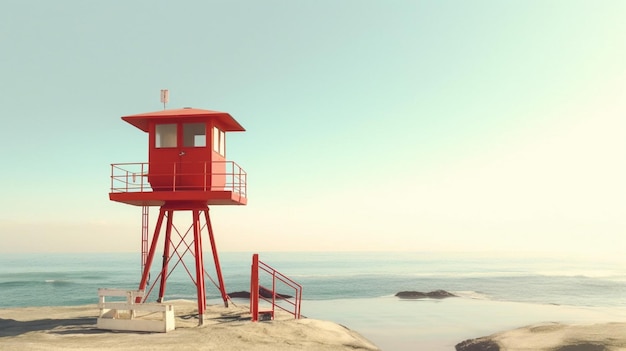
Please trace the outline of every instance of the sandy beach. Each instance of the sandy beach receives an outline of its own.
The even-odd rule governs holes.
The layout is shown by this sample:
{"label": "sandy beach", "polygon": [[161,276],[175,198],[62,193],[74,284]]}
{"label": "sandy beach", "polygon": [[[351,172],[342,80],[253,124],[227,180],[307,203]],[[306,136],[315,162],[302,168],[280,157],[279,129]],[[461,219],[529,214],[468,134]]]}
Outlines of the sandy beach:
{"label": "sandy beach", "polygon": [[611,351],[626,350],[626,323],[605,323],[586,325],[568,325],[557,323],[543,323],[494,334],[486,337],[464,341],[455,347],[459,351],[566,351]]}
{"label": "sandy beach", "polygon": [[176,330],[166,333],[125,332],[101,330],[96,328],[96,320],[99,311],[96,305],[88,305],[68,307],[36,307],[0,309],[0,350],[127,350],[131,348],[135,350],[249,350],[379,350],[379,348],[354,331],[333,322],[311,319],[296,320],[278,314],[275,321],[252,323],[249,319],[248,307],[240,305],[227,307],[212,305],[208,306],[204,325],[199,328],[194,302],[178,300],[167,302],[174,304],[176,317]]}
{"label": "sandy beach", "polygon": [[[97,305],[88,305],[65,307],[32,307],[0,309],[0,350],[127,350],[172,350],[176,349],[213,350],[380,350],[379,347],[358,333],[334,322],[307,318],[295,320],[286,314],[277,314],[275,321],[251,323],[247,306],[242,304],[232,305],[228,308],[218,305],[208,305],[204,326],[198,326],[195,302],[183,300],[168,301],[175,306],[176,330],[166,333],[127,332],[96,329]],[[414,348],[427,350],[452,349],[454,344],[459,351],[607,351],[626,350],[626,321],[615,322],[581,323],[560,323],[554,322],[540,323],[498,332],[485,337],[458,339],[444,349],[436,339],[438,333],[448,333],[447,338],[468,332],[466,323],[464,333],[455,332],[452,324],[448,324],[449,330],[435,330],[428,328],[413,341],[393,335],[392,329],[398,329],[400,325],[381,326],[375,327],[396,340],[397,344],[385,342],[381,345],[386,350]],[[493,323],[483,323],[483,328],[495,328]],[[470,305],[478,301],[459,301],[461,304]],[[443,306],[439,302],[422,306]],[[514,314],[510,304],[506,304],[507,310]],[[436,323],[433,328],[446,328]],[[362,326],[365,335],[371,332]],[[494,313],[504,313],[492,307]],[[449,306],[457,308],[461,305],[457,304]],[[480,302],[481,307],[487,306]]]}

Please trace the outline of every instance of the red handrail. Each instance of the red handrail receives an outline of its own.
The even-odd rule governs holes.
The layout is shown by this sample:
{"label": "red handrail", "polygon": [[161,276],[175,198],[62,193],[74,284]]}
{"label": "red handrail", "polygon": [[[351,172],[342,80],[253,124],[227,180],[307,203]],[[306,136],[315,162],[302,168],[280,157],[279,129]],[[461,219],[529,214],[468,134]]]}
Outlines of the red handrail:
{"label": "red handrail", "polygon": [[[284,311],[293,315],[295,319],[301,318],[302,286],[265,263],[259,260],[258,255],[254,253],[252,263],[250,305],[250,310],[253,322],[258,321],[259,315],[269,313],[273,320],[276,307]],[[294,302],[288,298],[280,299],[292,307],[293,311],[277,304],[276,299],[278,294],[276,290],[276,283],[277,281],[294,290]],[[272,280],[272,286],[271,290],[260,285],[259,280],[259,272],[261,271],[271,274]],[[259,299],[271,303],[272,311],[259,311]],[[260,291],[261,288],[271,291],[271,299],[261,296]]]}
{"label": "red handrail", "polygon": [[[223,190],[232,191],[246,198],[247,186],[247,174],[238,164],[233,161],[208,161],[203,163],[202,171],[198,172],[181,172],[177,166],[178,162],[161,163],[150,163],[146,162],[138,163],[125,163],[111,164],[111,193],[144,192],[152,192],[153,190],[147,179],[148,175],[159,177],[172,177],[172,191],[183,191],[192,188],[197,191],[197,184],[191,186],[180,184],[176,184],[177,179],[182,176],[200,176],[204,178],[201,191],[218,191]],[[221,182],[219,186],[207,185],[206,180],[208,176],[219,177],[224,177],[224,182]],[[159,169],[159,173],[150,172],[149,168],[151,164],[155,168]],[[207,172],[211,169],[221,169],[224,171]],[[208,163],[212,163],[213,167],[209,167]]]}

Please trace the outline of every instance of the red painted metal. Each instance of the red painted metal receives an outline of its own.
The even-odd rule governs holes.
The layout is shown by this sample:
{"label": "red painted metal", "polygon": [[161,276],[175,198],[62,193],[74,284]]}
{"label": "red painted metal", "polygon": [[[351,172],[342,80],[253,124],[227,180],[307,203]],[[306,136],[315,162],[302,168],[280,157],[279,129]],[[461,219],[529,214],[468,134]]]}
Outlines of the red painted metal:
{"label": "red painted metal", "polygon": [[[205,268],[203,253],[202,237],[205,226],[209,237],[218,282],[217,286],[227,307],[228,299],[208,210],[210,205],[247,205],[247,173],[234,162],[226,160],[225,132],[246,131],[229,113],[206,110],[186,108],[176,110],[166,110],[121,117],[127,122],[148,134],[149,162],[111,164],[111,189],[109,195],[110,200],[142,207],[142,272],[139,289],[146,291],[143,301],[147,300],[152,290],[159,284],[158,302],[164,300],[169,274],[181,263],[196,286],[198,298],[198,311],[202,325],[206,304],[205,274],[212,281]],[[150,272],[165,217],[166,217],[162,264],[157,277],[150,283]],[[174,212],[192,211],[192,224],[183,236],[173,223]],[[160,206],[159,216],[149,246],[148,233],[148,206]],[[188,252],[195,257],[195,277],[182,259]],[[206,223],[201,227],[201,216]]]}
{"label": "red painted metal", "polygon": [[204,323],[204,313],[206,309],[206,305],[204,277],[204,268],[202,246],[202,242],[200,234],[199,211],[192,209],[193,217],[194,250],[195,253],[196,273],[196,282],[198,298],[199,325]]}
{"label": "red painted metal", "polygon": [[143,274],[145,268],[148,252],[148,246],[149,224],[149,206],[142,206],[142,241],[141,248],[142,252],[141,261],[141,273]]}
{"label": "red painted metal", "polygon": [[[180,263],[182,263],[183,267],[195,285],[195,281],[183,258],[187,252],[195,256],[191,247],[193,244],[193,237],[190,243],[187,243],[187,237],[193,229],[193,222],[183,236],[181,235],[177,228],[172,224],[171,225],[170,233],[173,229],[177,234],[179,238],[178,244],[174,245],[174,240],[172,240],[170,234],[170,247],[173,248],[174,252],[178,258],[171,268],[167,271],[162,269],[152,285],[150,286],[145,294],[146,298],[150,295],[158,280],[165,278],[165,281],[178,265]],[[165,293],[165,283],[159,294],[159,300],[161,300]],[[169,264],[173,257],[170,255],[166,261],[169,268]],[[181,253],[178,249],[184,246],[185,250]]]}
{"label": "red painted metal", "polygon": [[250,308],[251,318],[253,322],[257,322],[259,315],[259,284],[258,267],[259,263],[258,254],[254,254],[253,257],[251,271],[250,299]]}
{"label": "red painted metal", "polygon": [[155,122],[164,123],[169,123],[183,119],[187,121],[194,120],[199,120],[201,121],[209,119],[214,121],[224,131],[229,132],[246,131],[230,114],[223,112],[199,109],[191,108],[178,109],[162,110],[153,112],[131,115],[122,117],[122,119],[145,132],[149,132],[150,124]]}
{"label": "red painted metal", "polygon": [[[252,263],[250,301],[250,307],[252,322],[258,321],[260,314],[269,314],[273,319],[276,308],[294,315],[295,320],[301,318],[302,286],[270,266],[259,260],[258,255],[254,253]],[[277,300],[277,282],[283,286],[294,290],[293,300],[280,298],[280,304]],[[272,290],[268,289],[260,285],[260,276],[259,272],[264,272],[271,276],[272,280]],[[267,311],[259,311],[259,300],[263,300],[271,304],[271,310]],[[270,290],[272,296],[271,299],[261,296],[260,289]],[[286,304],[287,307],[282,306],[281,303]]]}
{"label": "red painted metal", "polygon": [[[232,161],[206,161],[201,163],[202,169],[189,173],[180,172],[180,164],[174,162],[128,163],[111,164],[111,190],[109,196],[110,200],[138,206],[163,206],[165,202],[180,201],[206,201],[207,205],[247,205],[247,174],[239,165]],[[149,173],[158,178],[166,176],[172,179],[171,189],[155,191],[147,180]],[[220,182],[209,184],[202,183],[199,187],[176,183],[180,177],[221,178]],[[160,173],[155,174],[150,167],[158,164]],[[214,170],[220,169],[220,173],[207,173],[209,169]]]}
{"label": "red painted metal", "polygon": [[[182,263],[185,270],[195,285],[198,294],[198,305],[199,311],[203,315],[206,308],[206,290],[204,277],[208,277],[212,281],[213,281],[204,267],[204,259],[202,249],[202,237],[204,228],[208,233],[209,229],[210,221],[201,226],[200,218],[208,218],[208,208],[200,204],[194,208],[184,209],[184,211],[190,210],[192,213],[192,223],[185,233],[181,234],[173,223],[173,217],[174,209],[164,208],[166,220],[165,226],[164,251],[163,264],[152,284],[147,284],[143,286],[142,290],[146,291],[144,295],[144,303],[148,299],[156,285],[159,284],[159,295],[157,301],[162,303],[166,290],[166,283],[167,279],[178,265]],[[228,296],[225,289],[223,278],[217,278],[221,281],[219,285],[215,284],[217,289],[221,292],[226,307],[228,307]],[[193,274],[183,259],[187,253],[191,254],[194,258],[194,267],[195,273]],[[222,277],[221,268],[218,260],[216,264],[216,269],[218,277]],[[217,256],[217,250],[214,238],[211,242],[212,250]],[[153,240],[150,248],[151,252],[159,243]],[[178,239],[174,239],[173,232],[177,233]],[[159,234],[155,231],[155,235],[158,239]],[[176,261],[171,261],[176,255]],[[208,236],[211,239],[210,231]]]}
{"label": "red painted metal", "polygon": [[170,249],[172,245],[171,240],[171,235],[173,224],[173,211],[168,209],[167,214],[167,219],[165,236],[164,245],[162,268],[160,276],[160,282],[159,295],[157,301],[162,302],[164,297],[166,285],[166,279],[168,275],[168,264],[170,260]]}
{"label": "red painted metal", "polygon": [[209,233],[209,237],[212,250],[213,257],[216,268],[216,272],[219,284],[219,288],[225,307],[228,307],[228,297],[225,286],[221,270],[221,267],[216,246],[210,219],[208,210],[204,211],[205,215],[206,225]]}
{"label": "red painted metal", "polygon": [[[165,209],[161,208],[159,214],[155,230],[150,248],[146,261],[145,269],[143,271],[139,286],[139,290],[145,290],[146,286],[147,286],[150,272],[150,268],[154,255],[162,224],[165,213]],[[135,302],[140,302],[138,297],[139,300]],[[143,299],[147,298],[147,296]]]}

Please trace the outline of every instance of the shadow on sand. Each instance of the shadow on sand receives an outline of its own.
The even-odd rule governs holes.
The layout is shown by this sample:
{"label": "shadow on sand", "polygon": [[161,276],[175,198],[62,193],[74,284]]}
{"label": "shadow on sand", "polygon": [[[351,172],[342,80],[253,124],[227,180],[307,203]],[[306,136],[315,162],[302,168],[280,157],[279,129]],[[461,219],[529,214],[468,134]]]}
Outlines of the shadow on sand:
{"label": "shadow on sand", "polygon": [[80,318],[58,319],[44,319],[28,321],[21,321],[10,319],[6,319],[0,318],[0,337],[7,337],[16,336],[30,332],[47,330],[51,333],[66,334],[92,334],[106,332],[95,328],[97,318],[89,317],[82,317]]}

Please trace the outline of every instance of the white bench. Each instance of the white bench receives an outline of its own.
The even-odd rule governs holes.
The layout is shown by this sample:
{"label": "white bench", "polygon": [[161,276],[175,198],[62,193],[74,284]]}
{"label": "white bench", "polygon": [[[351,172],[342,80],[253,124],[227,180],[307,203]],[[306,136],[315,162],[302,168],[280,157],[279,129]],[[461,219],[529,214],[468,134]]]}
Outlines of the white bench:
{"label": "white bench", "polygon": [[[100,310],[99,316],[97,320],[97,328],[101,329],[154,332],[167,332],[175,329],[174,309],[172,305],[157,303],[136,303],[136,300],[144,297],[144,290],[136,290],[106,289],[102,288],[98,289],[99,301],[98,306]],[[105,297],[126,297],[126,301],[106,302]],[[146,312],[146,314],[139,315],[138,312]]]}

